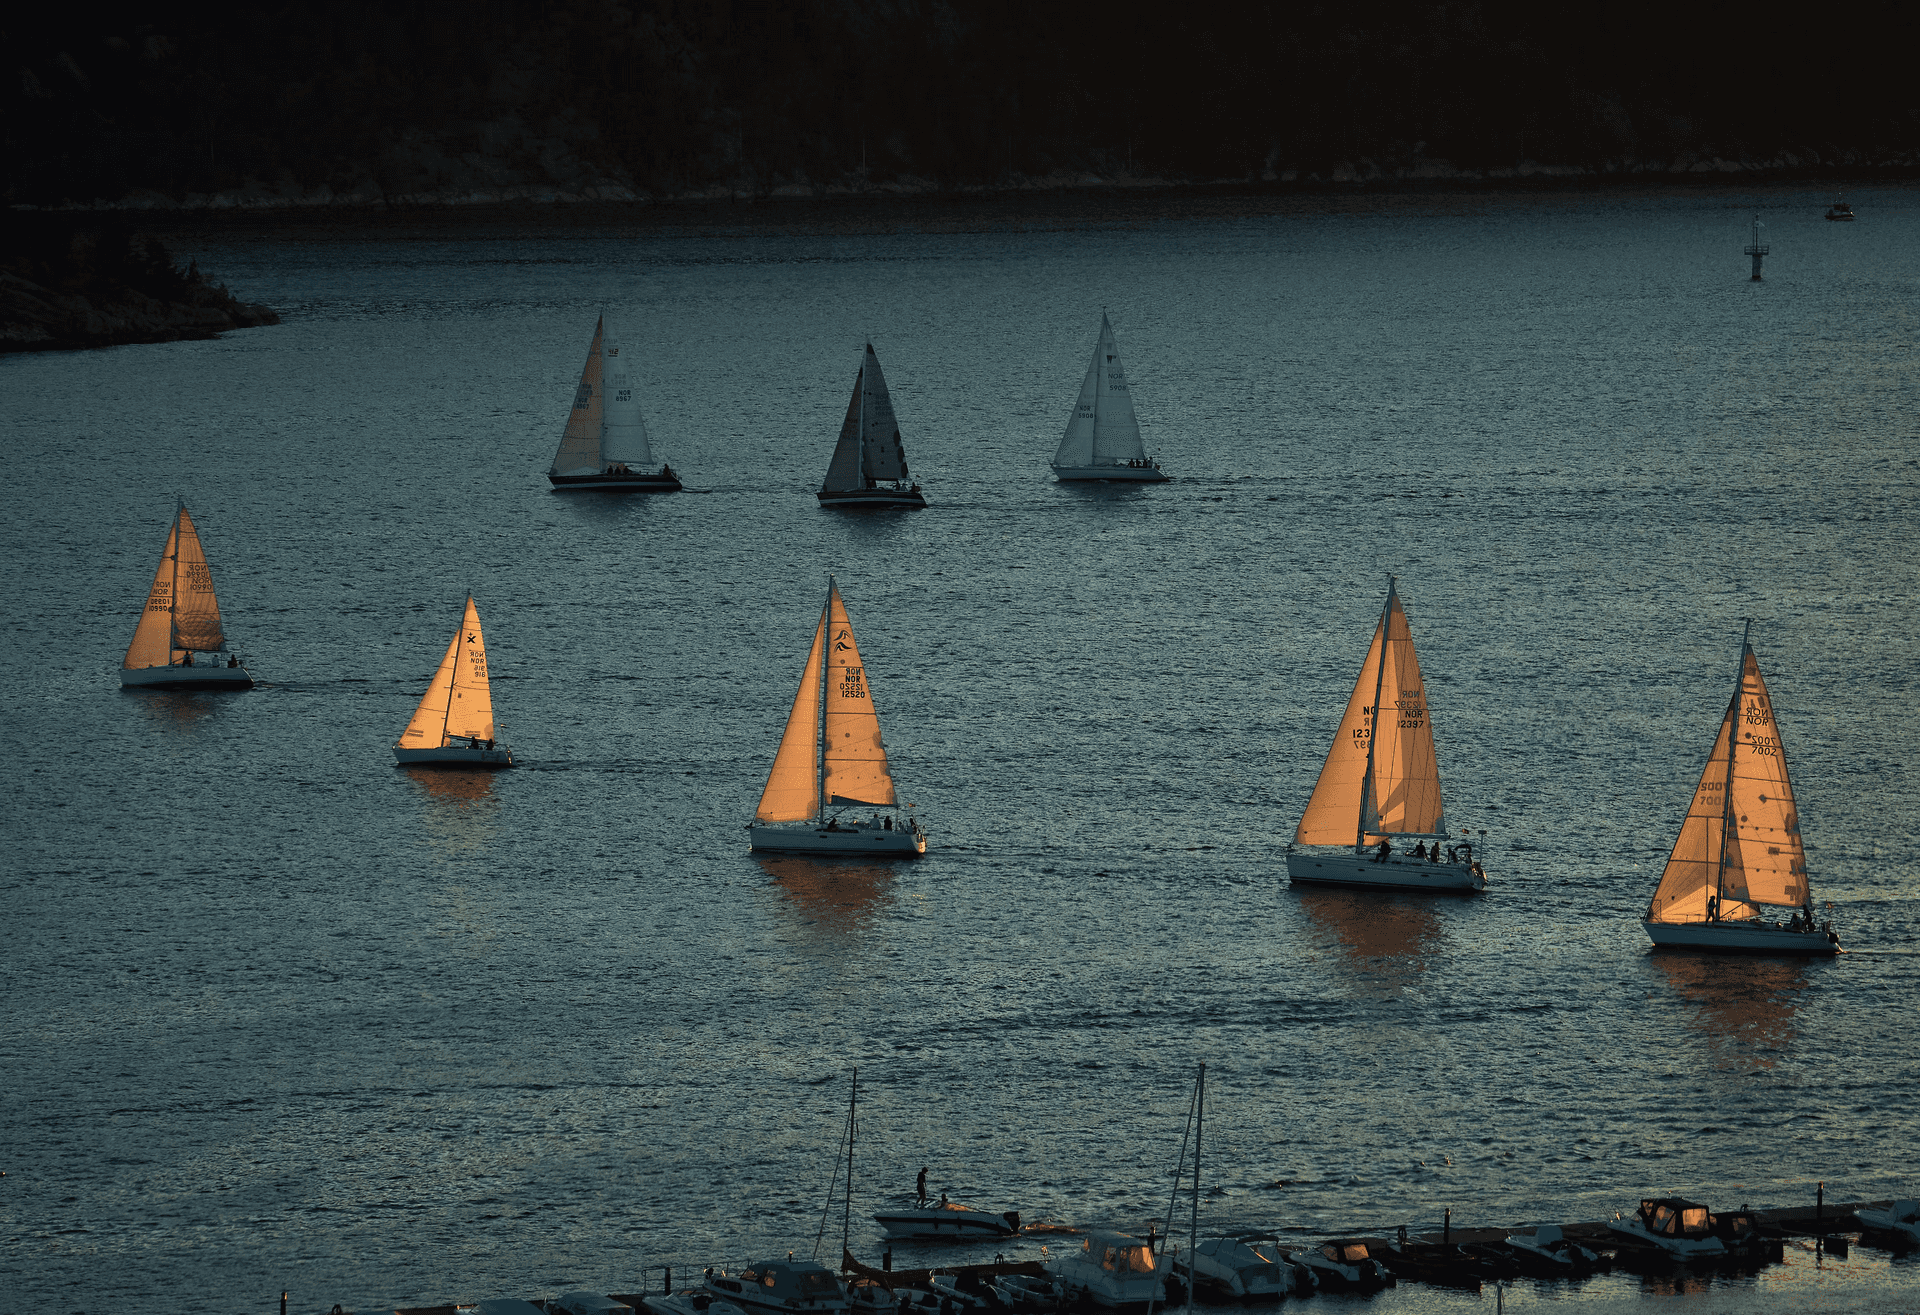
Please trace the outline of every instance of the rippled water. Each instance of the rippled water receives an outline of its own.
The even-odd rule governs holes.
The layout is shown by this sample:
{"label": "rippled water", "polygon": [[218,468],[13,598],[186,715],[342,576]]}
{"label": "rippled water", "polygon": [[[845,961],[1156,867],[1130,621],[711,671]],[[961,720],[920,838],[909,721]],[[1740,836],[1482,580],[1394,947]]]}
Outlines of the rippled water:
{"label": "rippled water", "polygon": [[[1916,443],[1914,272],[1920,193],[1856,193],[1858,224],[1825,225],[1813,194],[1457,199],[1324,211],[862,220],[688,229],[492,226],[186,234],[177,245],[286,322],[219,341],[4,360],[6,602],[20,671],[8,703],[0,1280],[6,1310],[266,1311],[285,1287],[297,1312],[644,1284],[646,1266],[728,1264],[815,1246],[854,1064],[863,1088],[855,1199],[869,1212],[929,1167],[935,1189],[1044,1223],[1138,1226],[1162,1211],[1197,1061],[1210,1064],[1206,1222],[1318,1231],[1600,1218],[1656,1189],[1763,1207],[1883,1196],[1915,1188],[1918,863],[1912,852]],[[1829,964],[1652,957],[1638,923],[1724,706],[1749,615],[1795,774],[1815,885],[1855,952]],[[1390,572],[1398,573],[1428,681],[1451,819],[1488,832],[1489,894],[1471,902],[1289,889],[1281,859],[1356,672]],[[749,857],[744,840],[830,570],[851,607],[901,786],[933,836],[925,860],[888,867]],[[543,477],[600,307],[645,351],[651,428],[691,491],[655,499],[551,494]],[[262,685],[242,695],[122,693],[115,674],[179,495],[201,524],[229,629]],[[501,734],[525,766],[493,779],[404,772],[389,752],[472,589],[487,627]],[[1113,317],[1146,433],[1177,483],[1128,492],[1056,486],[1046,469],[1105,305]],[[927,511],[856,518],[813,501],[867,337],[883,360]],[[1710,1284],[1696,1309],[1900,1308],[1920,1298],[1920,1265],[1860,1249]],[[1662,1288],[1623,1277],[1514,1299],[1633,1302]],[[1745,279],[1750,206],[1769,222],[1766,282]],[[1405,1288],[1381,1309],[1450,1310],[1482,1299]]]}

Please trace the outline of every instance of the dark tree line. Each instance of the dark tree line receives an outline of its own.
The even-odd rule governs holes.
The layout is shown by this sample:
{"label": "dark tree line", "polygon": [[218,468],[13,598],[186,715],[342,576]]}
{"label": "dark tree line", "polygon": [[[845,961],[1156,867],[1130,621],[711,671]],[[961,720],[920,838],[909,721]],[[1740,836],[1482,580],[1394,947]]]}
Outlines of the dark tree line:
{"label": "dark tree line", "polygon": [[416,0],[262,0],[254,6],[107,3],[57,6],[3,20],[9,71],[3,144],[11,202],[114,199],[140,188],[174,196],[262,187],[422,196],[526,182],[576,190],[600,181],[657,194],[918,177],[940,185],[988,184],[1064,170],[1186,179],[1242,179],[1285,170],[1328,178],[1341,163],[1392,169],[1430,158],[1472,171],[1533,161],[1605,171],[1672,167],[1712,158],[1809,170],[1914,165],[1920,142],[1920,101],[1891,9],[1774,5],[1714,9],[1634,0],[1582,10],[1509,0],[1312,0],[1272,7],[1074,0]]}

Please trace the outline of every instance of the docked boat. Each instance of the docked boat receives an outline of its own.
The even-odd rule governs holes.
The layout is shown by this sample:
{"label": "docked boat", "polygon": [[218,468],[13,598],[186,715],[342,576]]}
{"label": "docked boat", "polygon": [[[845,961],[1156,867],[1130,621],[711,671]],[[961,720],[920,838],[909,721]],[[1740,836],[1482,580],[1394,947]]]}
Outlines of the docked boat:
{"label": "docked boat", "polygon": [[1553,1274],[1589,1272],[1600,1264],[1600,1254],[1565,1237],[1562,1227],[1555,1225],[1542,1225],[1532,1234],[1509,1234],[1504,1240],[1504,1249],[1529,1272]]}
{"label": "docked boat", "polygon": [[1826,220],[1834,222],[1852,222],[1856,217],[1849,203],[1842,199],[1838,199],[1829,207],[1824,216]]}
{"label": "docked boat", "polygon": [[1098,339],[1075,408],[1051,464],[1057,480],[1150,483],[1167,481],[1170,477],[1146,454],[1127,380],[1108,317],[1103,313]]}
{"label": "docked boat", "polygon": [[510,751],[496,740],[485,644],[475,604],[470,596],[466,601],[464,617],[394,751],[399,764],[481,768],[500,768],[514,765]]}
{"label": "docked boat", "polygon": [[1836,955],[1841,945],[1829,922],[1816,923],[1801,832],[1780,729],[1755,654],[1743,635],[1740,671],[1716,738],[1643,924],[1656,948],[1810,956]]}
{"label": "docked boat", "polygon": [[[1270,1239],[1207,1238],[1192,1248],[1191,1259],[1197,1295],[1213,1302],[1252,1302],[1275,1301],[1295,1291],[1309,1291],[1318,1284],[1310,1269],[1291,1260]],[[1184,1284],[1189,1268],[1186,1258],[1175,1258],[1171,1264],[1172,1276]]]}
{"label": "docked boat", "polygon": [[885,1211],[874,1214],[873,1219],[882,1226],[889,1241],[970,1241],[993,1240],[1017,1235],[1020,1230],[1020,1215],[1011,1210],[997,1214],[944,1200],[936,1206]]}
{"label": "docked boat", "polygon": [[1716,1259],[1728,1255],[1727,1243],[1716,1234],[1713,1217],[1706,1206],[1679,1198],[1643,1199],[1636,1214],[1629,1217],[1617,1216],[1608,1223],[1609,1230],[1619,1238],[1656,1248],[1671,1257],[1684,1260]]}
{"label": "docked boat", "polygon": [[1910,1243],[1920,1243],[1920,1200],[1903,1199],[1892,1201],[1886,1210],[1869,1208],[1856,1211],[1855,1217],[1864,1229],[1901,1238]]}
{"label": "docked boat", "polygon": [[833,1272],[816,1262],[787,1259],[749,1266],[732,1274],[716,1269],[706,1276],[705,1285],[713,1297],[738,1305],[748,1315],[846,1315],[850,1306]]}
{"label": "docked boat", "polygon": [[1027,1315],[1058,1310],[1065,1300],[1065,1291],[1056,1281],[1024,1274],[998,1274],[992,1281],[992,1286],[1007,1309]]}
{"label": "docked boat", "polygon": [[1085,1235],[1080,1250],[1066,1250],[1048,1259],[1046,1268],[1070,1298],[1080,1298],[1096,1306],[1126,1315],[1145,1315],[1150,1306],[1164,1301],[1165,1275],[1157,1266],[1157,1259],[1148,1243],[1128,1235],[1096,1230]]}
{"label": "docked boat", "polygon": [[635,492],[668,492],[681,490],[683,484],[664,461],[657,470],[639,400],[640,380],[636,362],[607,328],[603,315],[596,327],[563,436],[548,475],[554,489]]}
{"label": "docked boat", "polygon": [[847,413],[830,465],[817,496],[821,505],[848,508],[881,507],[926,507],[926,500],[918,484],[911,481],[895,410],[874,349],[869,342],[854,385]]}
{"label": "docked boat", "polygon": [[746,1315],[742,1307],[729,1300],[721,1299],[706,1287],[674,1293],[650,1294],[641,1299],[648,1315]]}
{"label": "docked boat", "polygon": [[1392,1273],[1371,1255],[1367,1243],[1356,1238],[1331,1241],[1290,1253],[1290,1258],[1310,1269],[1322,1289],[1377,1289],[1395,1282]]}
{"label": "docked boat", "polygon": [[[828,592],[781,742],[749,831],[753,850],[911,857],[926,852],[926,839],[913,815],[901,816],[866,672],[837,583],[830,577]],[[852,809],[875,810],[866,820],[846,816]]]}
{"label": "docked boat", "polygon": [[876,1278],[858,1275],[842,1278],[851,1315],[895,1315],[900,1309],[900,1301],[894,1292]]}
{"label": "docked boat", "polygon": [[636,1315],[632,1307],[605,1294],[596,1293],[589,1290],[579,1290],[563,1294],[547,1303],[547,1315],[608,1315]]}
{"label": "docked boat", "polygon": [[120,671],[122,687],[177,688],[249,688],[253,679],[236,654],[228,651],[209,567],[197,530],[183,503],[179,504],[150,591]]}
{"label": "docked boat", "polygon": [[1409,626],[1393,577],[1389,577],[1389,592],[1370,647],[1320,775],[1287,852],[1287,869],[1291,882],[1472,894],[1484,890],[1488,879],[1468,840],[1449,843],[1429,705]]}

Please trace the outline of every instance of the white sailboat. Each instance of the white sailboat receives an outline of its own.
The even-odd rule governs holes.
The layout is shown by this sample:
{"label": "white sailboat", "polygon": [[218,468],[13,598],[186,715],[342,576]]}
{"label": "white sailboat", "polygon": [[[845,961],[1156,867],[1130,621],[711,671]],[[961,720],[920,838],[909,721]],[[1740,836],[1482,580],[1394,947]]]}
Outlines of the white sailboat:
{"label": "white sailboat", "polygon": [[249,672],[227,648],[209,566],[195,526],[184,505],[180,503],[134,636],[123,660],[120,676],[123,687],[201,687],[248,688],[253,682]]}
{"label": "white sailboat", "polygon": [[866,348],[832,460],[817,496],[823,506],[858,507],[924,507],[927,503],[917,483],[911,483],[899,427],[889,392],[871,343]]}
{"label": "white sailboat", "polygon": [[[1476,893],[1486,887],[1485,873],[1466,840],[1442,850],[1448,836],[1428,702],[1407,620],[1391,576],[1387,601],[1345,713],[1287,855],[1288,874],[1292,882]],[[1388,709],[1384,722],[1374,714],[1377,708]],[[1296,846],[1344,848],[1315,848],[1302,853]]]}
{"label": "white sailboat", "polygon": [[[775,760],[749,830],[753,850],[899,855],[924,854],[927,842],[915,817],[899,818],[895,791],[864,666],[837,583],[830,577],[828,594]],[[848,809],[886,810],[866,820],[841,820]]]}
{"label": "white sailboat", "polygon": [[657,471],[639,401],[639,372],[631,352],[624,352],[616,334],[607,329],[604,315],[597,324],[571,412],[548,476],[556,490],[589,490],[655,492],[679,491],[683,485],[665,462]]}
{"label": "white sailboat", "polygon": [[485,644],[475,604],[469,596],[461,626],[454,635],[433,678],[394,750],[399,764],[429,764],[491,768],[513,766],[511,752],[496,740]]}
{"label": "white sailboat", "polygon": [[[1817,927],[1799,824],[1783,743],[1756,657],[1743,634],[1741,669],[1711,752],[1643,923],[1655,946],[1774,954],[1833,955],[1841,948],[1830,924]],[[1794,910],[1789,920],[1778,920],[1778,911]]]}
{"label": "white sailboat", "polygon": [[1146,455],[1127,380],[1108,317],[1103,310],[1100,331],[1076,406],[1050,466],[1059,481],[1165,482],[1170,478]]}

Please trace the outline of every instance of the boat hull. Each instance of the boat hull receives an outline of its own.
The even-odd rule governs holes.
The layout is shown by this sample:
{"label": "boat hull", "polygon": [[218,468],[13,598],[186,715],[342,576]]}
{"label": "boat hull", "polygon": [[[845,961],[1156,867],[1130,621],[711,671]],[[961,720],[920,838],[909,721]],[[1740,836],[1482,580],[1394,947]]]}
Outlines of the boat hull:
{"label": "boat hull", "polygon": [[945,1210],[929,1208],[875,1214],[873,1218],[885,1231],[889,1241],[945,1241],[988,1240],[1014,1236],[1018,1229],[1004,1217],[979,1210]]}
{"label": "boat hull", "polygon": [[907,856],[925,854],[926,836],[913,830],[862,827],[857,829],[839,828],[830,830],[822,826],[755,826],[750,827],[750,848],[754,851]]}
{"label": "boat hull", "polygon": [[1435,864],[1395,855],[1383,862],[1349,853],[1293,853],[1286,855],[1288,873],[1291,883],[1470,894],[1482,892],[1488,884],[1483,872],[1464,864]]}
{"label": "boat hull", "polygon": [[1132,482],[1147,483],[1168,482],[1170,477],[1157,467],[1135,467],[1104,465],[1073,467],[1052,464],[1051,468],[1059,482]]}
{"label": "boat hull", "polygon": [[1841,952],[1837,939],[1822,931],[1795,931],[1769,924],[1742,922],[1661,923],[1643,919],[1643,925],[1656,948],[1771,955],[1830,956]]}
{"label": "boat hull", "polygon": [[667,492],[680,491],[683,485],[677,477],[654,473],[623,475],[596,474],[575,476],[549,474],[548,478],[556,491],[589,490],[594,491],[645,492]]}
{"label": "boat hull", "polygon": [[1655,1234],[1640,1225],[1637,1219],[1609,1221],[1608,1229],[1617,1236],[1653,1247],[1676,1259],[1689,1260],[1713,1260],[1725,1258],[1729,1253],[1721,1239],[1710,1237],[1699,1238],[1671,1237]]}
{"label": "boat hull", "polygon": [[407,766],[420,765],[490,769],[514,766],[510,750],[502,746],[491,749],[478,749],[461,746],[447,746],[438,748],[412,749],[395,746],[394,751],[398,764]]}
{"label": "boat hull", "polygon": [[184,666],[173,665],[141,668],[122,668],[120,674],[122,687],[229,689],[249,688],[254,684],[250,674],[243,666],[232,667],[209,665]]}
{"label": "boat hull", "polygon": [[905,490],[879,488],[839,491],[819,490],[817,495],[820,505],[851,509],[895,507],[923,508],[927,505],[924,495],[916,488]]}

